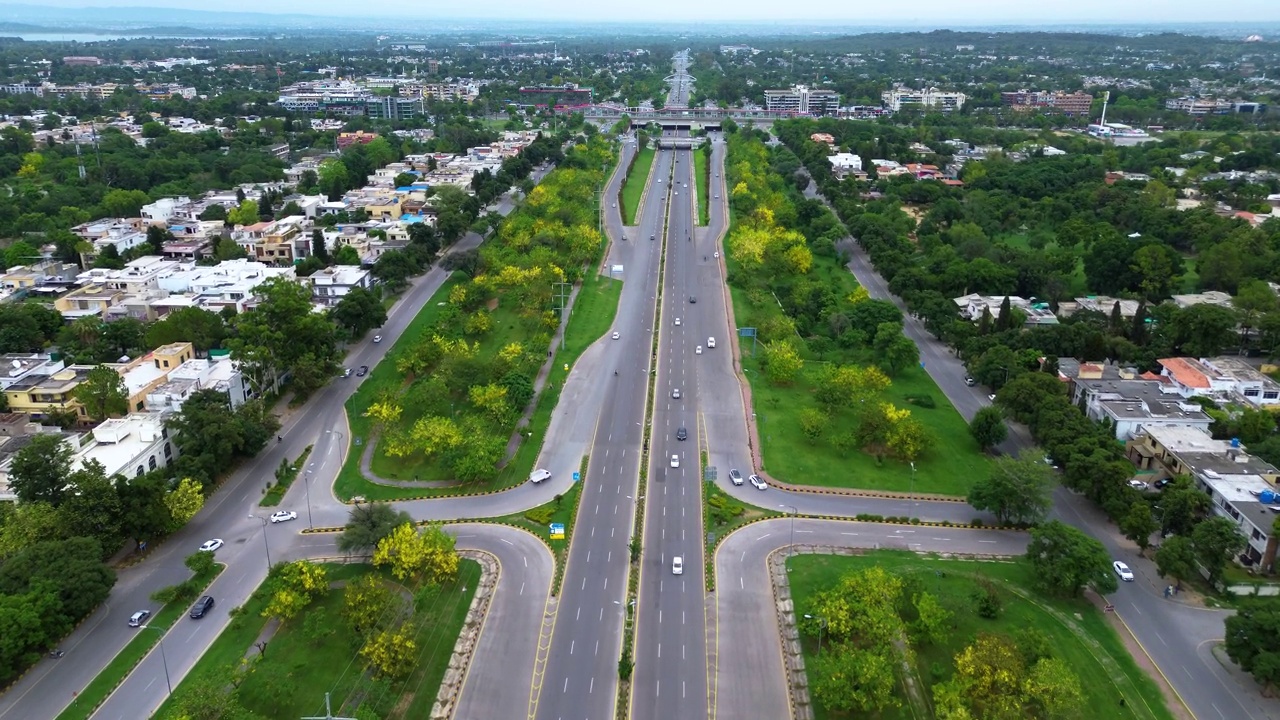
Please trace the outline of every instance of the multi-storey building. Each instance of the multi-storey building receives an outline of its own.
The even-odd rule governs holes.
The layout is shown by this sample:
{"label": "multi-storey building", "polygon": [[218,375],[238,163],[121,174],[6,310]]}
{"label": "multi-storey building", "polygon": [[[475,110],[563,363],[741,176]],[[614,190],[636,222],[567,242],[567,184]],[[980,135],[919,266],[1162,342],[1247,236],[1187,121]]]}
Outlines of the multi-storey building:
{"label": "multi-storey building", "polygon": [[422,98],[385,96],[372,98],[366,101],[366,114],[371,118],[389,120],[406,120],[423,115],[425,111],[425,106]]}
{"label": "multi-storey building", "polygon": [[942,91],[935,88],[916,90],[897,85],[893,89],[882,93],[882,102],[886,107],[895,112],[901,111],[905,107],[919,107],[929,109],[935,109],[945,113],[961,109],[966,99],[966,95],[961,92]]}
{"label": "multi-storey building", "polygon": [[1092,107],[1093,96],[1087,93],[1073,93],[1019,90],[1014,92],[1001,92],[1001,103],[1015,110],[1026,111],[1035,109],[1056,110],[1072,116],[1089,116]]}
{"label": "multi-storey building", "polygon": [[328,307],[336,306],[348,293],[357,288],[370,289],[373,284],[373,279],[370,271],[361,267],[349,266],[334,266],[316,272],[304,279],[311,285],[313,299],[315,303]]}
{"label": "multi-storey building", "polygon": [[790,112],[802,115],[821,116],[836,115],[839,109],[839,95],[835,91],[808,87],[803,85],[796,85],[789,89],[764,90],[766,109],[770,111]]}

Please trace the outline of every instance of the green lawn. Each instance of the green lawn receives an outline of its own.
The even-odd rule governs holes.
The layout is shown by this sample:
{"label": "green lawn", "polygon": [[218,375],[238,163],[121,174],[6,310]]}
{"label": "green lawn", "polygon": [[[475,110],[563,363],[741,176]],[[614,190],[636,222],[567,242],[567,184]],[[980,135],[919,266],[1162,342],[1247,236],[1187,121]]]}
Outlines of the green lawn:
{"label": "green lawn", "polygon": [[[572,537],[583,482],[576,482],[564,493],[559,496],[559,500],[554,500],[520,514],[477,520],[481,522],[490,521],[513,525],[523,528],[546,542],[550,548],[556,561],[556,573],[552,583],[552,594],[558,594]],[[563,524],[565,531],[564,538],[550,538],[550,524]]]}
{"label": "green lawn", "polygon": [[[191,601],[169,603],[155,613],[145,627],[137,630],[137,634],[87,686],[76,695],[72,703],[57,716],[57,720],[77,720],[89,718],[101,703],[125,680],[128,675],[160,641],[164,633],[188,612]],[[200,579],[199,594],[221,573],[225,566],[215,564],[213,573]]]}
{"label": "green lawn", "polygon": [[[479,564],[462,559],[456,580],[418,589],[414,596],[417,662],[406,680],[390,683],[373,682],[366,676],[359,656],[359,639],[340,618],[344,593],[335,588],[275,633],[268,643],[265,658],[236,692],[241,704],[264,717],[294,717],[324,714],[324,692],[331,692],[334,714],[354,715],[354,707],[342,707],[349,697],[360,695],[382,718],[426,718],[433,703],[480,576]],[[240,661],[268,622],[260,615],[267,602],[266,593],[257,592],[243,607],[243,611],[217,639],[175,691],[177,699],[190,691],[194,678],[226,678],[226,668]],[[376,571],[366,565],[327,565],[330,581],[343,580]],[[320,617],[323,621],[312,621],[332,631],[325,638],[310,637],[304,626],[308,617]],[[166,718],[175,706],[167,701],[155,717]]]}
{"label": "green lawn", "polygon": [[[1156,684],[1136,666],[1119,638],[1096,607],[1081,599],[1045,598],[1032,589],[1035,576],[1026,562],[972,562],[926,557],[902,551],[879,551],[860,556],[799,555],[788,560],[789,579],[798,617],[808,611],[810,599],[816,591],[832,586],[842,574],[879,564],[908,579],[908,587],[932,593],[952,614],[953,630],[941,645],[917,647],[916,673],[926,687],[926,699],[934,682],[945,682],[954,672],[954,658],[979,632],[1014,635],[1023,628],[1035,628],[1047,635],[1053,655],[1064,660],[1078,676],[1087,704],[1079,716],[1089,718],[1164,720],[1173,718]],[[975,612],[973,596],[978,587],[974,577],[985,576],[1000,588],[1004,608],[996,620],[981,619]],[[916,720],[904,698],[902,707],[887,709],[877,717],[887,720]],[[827,711],[814,705],[817,720],[840,720],[858,715]],[[804,636],[801,641],[805,656],[812,657],[818,650],[816,638]],[[1122,707],[1117,701],[1121,696],[1127,701]]]}
{"label": "green lawn", "polygon": [[[438,303],[446,300],[452,287],[466,281],[459,275],[448,280],[417,315],[384,360],[375,367],[357,393],[348,400],[346,407],[353,438],[348,457],[335,485],[335,493],[344,500],[359,494],[370,500],[391,500],[409,497],[454,495],[459,493],[508,488],[526,481],[535,461],[566,376],[564,365],[572,366],[583,350],[608,330],[615,316],[622,285],[621,281],[593,275],[586,280],[576,300],[566,329],[564,349],[555,348],[557,355],[546,386],[539,397],[527,431],[534,436],[520,445],[512,461],[486,486],[469,486],[462,488],[402,488],[379,485],[366,481],[359,470],[359,456],[368,441],[372,423],[362,414],[384,388],[399,389],[403,380],[394,366],[403,342],[408,348],[420,333],[434,323],[439,311]],[[373,467],[380,477],[411,479],[416,471],[421,479],[436,479],[423,469],[397,468],[394,461],[375,449]],[[495,311],[495,333],[498,332],[498,319]],[[396,472],[383,472],[388,467]],[[487,343],[492,348],[500,345]]]}
{"label": "green lawn", "polygon": [[695,150],[693,154],[695,162],[695,174],[698,202],[698,224],[706,226],[709,221],[709,198],[708,157],[702,150]]}
{"label": "green lawn", "polygon": [[624,183],[622,191],[622,215],[624,223],[628,225],[635,225],[641,198],[650,173],[656,150],[652,147],[646,147],[638,152],[635,162]]}

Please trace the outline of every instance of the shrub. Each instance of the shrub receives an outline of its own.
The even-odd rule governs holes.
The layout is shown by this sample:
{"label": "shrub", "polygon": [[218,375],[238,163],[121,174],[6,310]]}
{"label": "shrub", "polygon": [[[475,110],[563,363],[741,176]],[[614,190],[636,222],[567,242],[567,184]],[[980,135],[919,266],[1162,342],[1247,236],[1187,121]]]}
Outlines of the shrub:
{"label": "shrub", "polygon": [[532,522],[539,525],[544,525],[549,523],[554,513],[554,509],[541,507],[528,510],[523,515]]}
{"label": "shrub", "polygon": [[922,408],[931,409],[936,408],[936,403],[932,396],[928,394],[922,395],[910,395],[906,396],[907,402]]}

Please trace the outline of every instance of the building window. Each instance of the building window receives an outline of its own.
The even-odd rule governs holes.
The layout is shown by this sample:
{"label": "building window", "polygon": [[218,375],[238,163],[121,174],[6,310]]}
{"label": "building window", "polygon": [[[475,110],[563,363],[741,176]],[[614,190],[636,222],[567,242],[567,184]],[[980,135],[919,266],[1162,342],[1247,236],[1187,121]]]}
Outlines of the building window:
{"label": "building window", "polygon": [[141,477],[145,472],[143,466],[139,465],[136,469],[135,477]]}
{"label": "building window", "polygon": [[1245,397],[1257,397],[1259,393],[1259,389],[1255,388],[1246,388],[1243,393]]}
{"label": "building window", "polygon": [[1280,392],[1274,391],[1268,391],[1263,394],[1263,399],[1268,400],[1275,400],[1280,398]]}
{"label": "building window", "polygon": [[166,442],[164,448],[164,454],[167,459],[171,458],[172,454],[172,447],[170,443]]}
{"label": "building window", "polygon": [[150,470],[156,469],[157,463],[154,455],[149,457],[148,465]]}

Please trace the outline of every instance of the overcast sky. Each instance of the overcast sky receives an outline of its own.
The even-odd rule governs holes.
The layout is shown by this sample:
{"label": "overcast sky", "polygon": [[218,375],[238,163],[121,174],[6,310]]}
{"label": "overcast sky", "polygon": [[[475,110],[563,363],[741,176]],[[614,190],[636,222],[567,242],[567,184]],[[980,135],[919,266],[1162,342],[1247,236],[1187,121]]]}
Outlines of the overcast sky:
{"label": "overcast sky", "polygon": [[[684,20],[740,22],[791,20],[853,24],[895,23],[924,25],[1070,23],[1263,22],[1280,21],[1280,0],[1062,0],[1053,3],[1024,0],[907,0],[903,2],[856,0],[644,0],[633,2],[569,0],[489,0],[459,3],[428,0],[381,0],[369,4],[343,0],[55,0],[49,4],[80,7],[145,6],[206,10],[360,16],[370,18],[432,17],[552,20],[678,22]],[[3,15],[4,0],[0,0],[0,19]]]}

